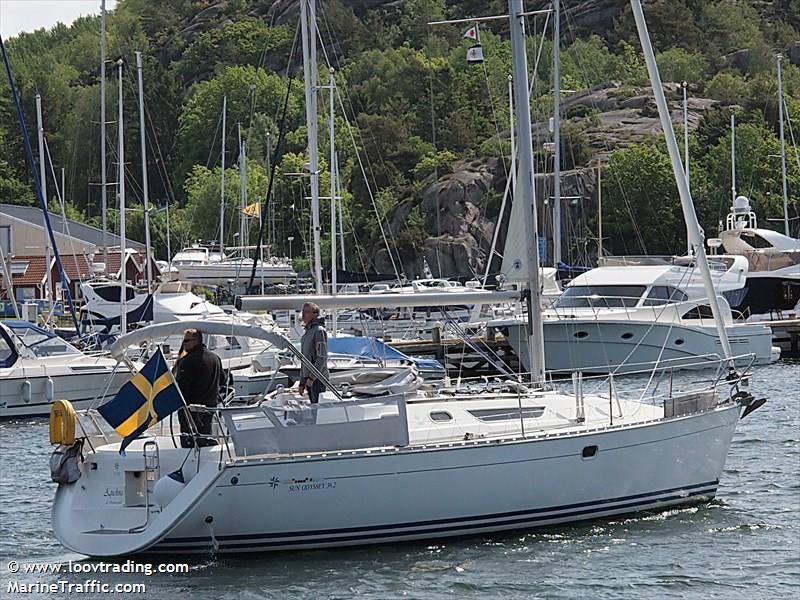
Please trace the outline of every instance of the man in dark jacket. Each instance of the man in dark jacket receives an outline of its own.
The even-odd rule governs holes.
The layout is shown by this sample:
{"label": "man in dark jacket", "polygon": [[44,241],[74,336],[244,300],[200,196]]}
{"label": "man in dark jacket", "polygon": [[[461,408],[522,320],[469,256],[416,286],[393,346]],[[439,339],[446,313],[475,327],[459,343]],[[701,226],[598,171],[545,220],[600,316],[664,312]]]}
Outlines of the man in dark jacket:
{"label": "man in dark jacket", "polygon": [[[215,354],[207,349],[203,342],[202,333],[195,329],[187,329],[184,334],[181,357],[178,361],[176,367],[176,381],[187,404],[198,404],[212,408],[217,406],[219,399],[219,388],[227,382],[220,358]],[[197,432],[203,435],[211,434],[212,414],[205,412],[192,412],[192,418]],[[193,432],[185,410],[180,410],[179,415],[180,426],[182,434],[189,434]],[[191,443],[189,436],[181,435],[183,446],[185,440]]]}
{"label": "man in dark jacket", "polygon": [[[330,378],[327,363],[328,356],[327,343],[327,334],[320,316],[320,307],[313,303],[305,303],[302,309],[302,320],[306,330],[301,339],[301,351],[304,357],[315,366],[317,371],[326,379]],[[299,390],[302,395],[307,389],[311,403],[318,403],[320,394],[326,387],[304,363],[301,367]]]}

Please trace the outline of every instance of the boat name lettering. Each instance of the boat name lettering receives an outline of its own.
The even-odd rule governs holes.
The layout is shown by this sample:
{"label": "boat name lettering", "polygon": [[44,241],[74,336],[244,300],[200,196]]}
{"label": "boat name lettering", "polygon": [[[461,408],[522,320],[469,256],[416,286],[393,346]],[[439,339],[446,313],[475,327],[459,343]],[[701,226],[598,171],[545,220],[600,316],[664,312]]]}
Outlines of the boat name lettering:
{"label": "boat name lettering", "polygon": [[289,492],[300,492],[332,489],[336,487],[336,481],[329,481],[327,482],[308,483],[298,484],[289,484]]}
{"label": "boat name lettering", "polygon": [[106,488],[104,495],[107,504],[117,504],[121,503],[124,496],[124,491],[120,488]]}

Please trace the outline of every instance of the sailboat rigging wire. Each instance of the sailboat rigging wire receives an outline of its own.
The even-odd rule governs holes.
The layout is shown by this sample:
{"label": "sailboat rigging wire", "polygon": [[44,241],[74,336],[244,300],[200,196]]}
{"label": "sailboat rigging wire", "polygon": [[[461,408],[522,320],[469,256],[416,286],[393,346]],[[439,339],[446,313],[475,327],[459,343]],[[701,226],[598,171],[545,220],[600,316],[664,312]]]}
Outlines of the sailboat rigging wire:
{"label": "sailboat rigging wire", "polygon": [[795,158],[799,169],[800,167],[800,155],[794,135],[793,131],[792,124],[789,112],[789,107],[784,98],[784,101],[783,99],[785,119],[788,127],[791,141],[793,146]]}
{"label": "sailboat rigging wire", "polygon": [[66,293],[71,316],[77,335],[81,334],[67,276],[63,266],[50,221],[45,198],[40,184],[40,180],[33,156],[30,140],[21,107],[9,60],[3,40],[0,35],[0,47],[14,104],[17,112],[18,120],[35,189],[42,212],[58,268],[63,288]]}
{"label": "sailboat rigging wire", "polygon": [[[353,132],[353,128],[344,106],[341,89],[347,98],[354,120],[356,115],[348,90],[346,79],[342,76],[339,83],[336,87],[336,93],[342,113],[367,190],[374,211],[377,219],[383,241],[388,253],[396,278],[400,282],[400,275],[382,223],[382,217],[379,212],[366,172]],[[337,59],[337,63],[340,62],[336,56],[337,40],[335,34],[329,24],[324,4],[321,4],[321,15],[332,43],[332,48],[334,55]],[[373,184],[377,189],[377,181],[368,154],[366,158]],[[400,256],[393,233],[390,228],[389,235],[399,260]],[[327,64],[332,66],[323,42],[321,48]],[[366,149],[360,127],[356,127],[362,146]],[[316,28],[321,42],[322,42],[321,32]],[[372,135],[376,148],[378,147],[377,142]],[[379,158],[383,161],[379,153]]]}
{"label": "sailboat rigging wire", "polygon": [[[77,260],[77,253],[75,247],[75,240],[71,235],[68,221],[66,217],[64,194],[63,190],[56,184],[55,189],[62,211],[62,233],[66,236],[69,241],[71,252],[78,276],[82,281],[81,272]],[[44,145],[53,180],[57,181],[51,154],[50,155],[49,145],[46,137],[43,138]],[[87,253],[82,251],[81,255],[86,259]],[[54,315],[47,315],[49,320]]]}
{"label": "sailboat rigging wire", "polygon": [[[466,332],[448,310],[446,306],[441,306],[440,310],[456,335],[461,339],[464,345],[464,352],[467,345],[493,366],[499,373],[516,381],[516,375],[507,367],[502,358],[493,350],[487,346],[488,353],[480,349],[476,343],[468,336]],[[497,362],[492,358],[497,358]],[[488,354],[491,353],[493,357]]]}
{"label": "sailboat rigging wire", "polygon": [[[383,218],[379,211],[371,188],[367,182],[366,172],[362,161],[360,152],[358,150],[350,121],[345,114],[345,121],[350,138],[354,148],[356,157],[362,174],[364,177],[369,197],[378,222],[379,228],[390,259],[395,276],[400,280],[400,274],[389,244],[383,224]],[[341,108],[344,114],[345,108],[337,86],[337,96]],[[395,252],[397,252],[399,258],[399,253],[395,242]],[[390,235],[394,243],[394,238],[390,229]]]}
{"label": "sailboat rigging wire", "polygon": [[[260,215],[267,215],[267,211],[272,195],[276,171],[281,156],[280,152],[285,133],[286,123],[286,119],[292,83],[294,78],[295,72],[290,72],[288,77],[286,93],[284,100],[278,135],[278,139],[273,154],[267,191],[263,203],[263,208],[259,206]],[[252,288],[255,276],[264,236],[264,226],[268,221],[267,217],[260,219],[259,232],[250,276],[247,288]],[[291,69],[291,62],[295,51],[300,29],[300,23],[298,22],[289,59],[289,66],[287,70]]]}

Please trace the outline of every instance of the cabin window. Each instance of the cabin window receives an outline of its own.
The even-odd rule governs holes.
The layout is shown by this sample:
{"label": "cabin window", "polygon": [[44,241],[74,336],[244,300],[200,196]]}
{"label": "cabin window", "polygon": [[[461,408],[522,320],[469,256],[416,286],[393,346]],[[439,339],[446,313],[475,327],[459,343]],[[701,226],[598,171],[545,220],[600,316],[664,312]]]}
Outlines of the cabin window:
{"label": "cabin window", "polygon": [[443,423],[452,421],[453,419],[452,415],[446,411],[432,411],[429,415],[432,421],[439,423]]}
{"label": "cabin window", "polygon": [[713,318],[713,314],[709,305],[702,305],[694,308],[688,311],[682,315],[682,319],[709,319]]}
{"label": "cabin window", "polygon": [[585,331],[579,331],[573,334],[575,338],[582,339],[588,337],[589,333]]}
{"label": "cabin window", "polygon": [[650,306],[663,305],[671,303],[685,301],[688,297],[684,292],[671,286],[653,286],[647,296],[647,297],[643,303],[644,306]]}
{"label": "cabin window", "polygon": [[754,248],[758,249],[767,248],[771,248],[774,246],[772,244],[760,235],[750,232],[741,232],[741,238],[747,243]]}
{"label": "cabin window", "polygon": [[521,410],[517,407],[513,407],[493,409],[478,409],[468,411],[471,415],[480,420],[486,422],[491,422],[515,420],[522,418],[536,418],[541,417],[544,413],[545,407],[527,407]]}
{"label": "cabin window", "polygon": [[621,339],[628,340],[632,338],[634,334],[630,332],[626,332],[621,335]]}
{"label": "cabin window", "polygon": [[[110,285],[108,286],[95,287],[94,290],[102,299],[111,302],[120,302],[120,285]],[[126,287],[126,300],[133,300],[135,296],[134,290],[130,287]]]}
{"label": "cabin window", "polygon": [[8,339],[6,339],[5,335],[0,335],[0,367],[8,367],[12,366],[16,359],[16,354],[15,350]]}
{"label": "cabin window", "polygon": [[638,303],[646,288],[645,286],[628,286],[618,285],[596,286],[576,286],[568,286],[554,304],[554,308],[605,308],[634,307]]}

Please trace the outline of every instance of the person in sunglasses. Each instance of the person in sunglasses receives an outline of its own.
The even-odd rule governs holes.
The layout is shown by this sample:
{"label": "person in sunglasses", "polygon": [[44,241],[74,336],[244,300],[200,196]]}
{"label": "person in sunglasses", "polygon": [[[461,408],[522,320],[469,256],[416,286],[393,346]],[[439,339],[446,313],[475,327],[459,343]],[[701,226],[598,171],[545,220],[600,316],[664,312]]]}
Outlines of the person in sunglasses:
{"label": "person in sunglasses", "polygon": [[[198,404],[212,408],[216,407],[220,399],[220,387],[226,385],[226,375],[219,357],[205,346],[201,332],[196,329],[187,329],[184,333],[184,337],[179,358],[176,365],[175,379],[187,404]],[[187,410],[179,410],[179,416],[181,435],[181,446],[186,447],[194,447],[193,435],[195,431],[202,436],[207,436],[211,433],[212,417],[211,412],[191,412]],[[217,444],[213,439],[200,437],[197,442],[200,446]],[[194,424],[194,431],[186,414],[190,414]]]}

